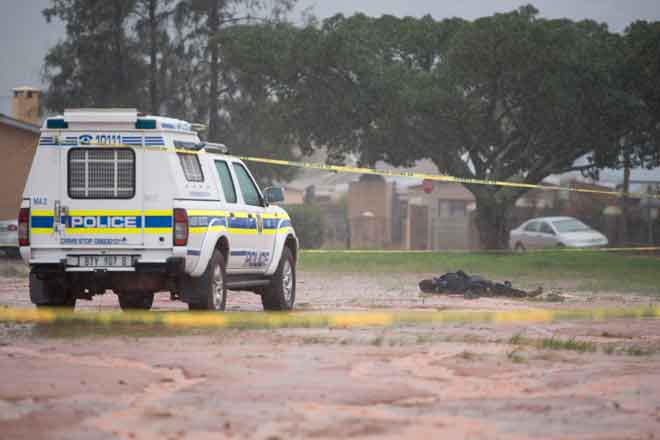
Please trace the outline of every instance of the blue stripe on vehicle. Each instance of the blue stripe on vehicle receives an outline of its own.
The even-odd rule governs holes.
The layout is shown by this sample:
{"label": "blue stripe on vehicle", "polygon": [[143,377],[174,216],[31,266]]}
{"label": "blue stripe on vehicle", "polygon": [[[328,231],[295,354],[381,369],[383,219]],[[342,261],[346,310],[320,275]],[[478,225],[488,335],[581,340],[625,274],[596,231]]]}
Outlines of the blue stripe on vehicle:
{"label": "blue stripe on vehicle", "polygon": [[230,254],[232,256],[244,256],[248,255],[248,251],[231,251]]}
{"label": "blue stripe on vehicle", "polygon": [[145,216],[145,228],[167,228],[172,227],[172,216]]}
{"label": "blue stripe on vehicle", "polygon": [[266,229],[277,229],[278,219],[264,219],[263,222],[263,228]]}
{"label": "blue stripe on vehicle", "polygon": [[291,226],[291,224],[290,220],[283,220],[280,224],[279,228],[287,227]]}
{"label": "blue stripe on vehicle", "polygon": [[229,227],[239,229],[256,229],[257,227],[256,223],[256,219],[252,218],[229,218]]}
{"label": "blue stripe on vehicle", "polygon": [[54,217],[50,216],[32,216],[31,219],[31,226],[34,228],[52,228],[54,224]]}
{"label": "blue stripe on vehicle", "polygon": [[193,256],[197,256],[201,255],[201,251],[199,250],[189,250],[188,249],[187,254]]}

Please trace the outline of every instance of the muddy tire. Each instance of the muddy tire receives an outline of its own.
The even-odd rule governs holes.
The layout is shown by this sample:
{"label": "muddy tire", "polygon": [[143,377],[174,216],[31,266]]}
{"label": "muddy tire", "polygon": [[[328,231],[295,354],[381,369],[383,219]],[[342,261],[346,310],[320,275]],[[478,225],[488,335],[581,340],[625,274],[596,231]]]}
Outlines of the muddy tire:
{"label": "muddy tire", "polygon": [[75,308],[76,299],[66,287],[64,284],[55,279],[51,280],[45,279],[40,279],[35,273],[31,272],[29,278],[30,299],[38,308],[45,307],[58,307],[71,309]]}
{"label": "muddy tire", "polygon": [[222,253],[216,249],[213,254],[205,271],[199,278],[188,278],[185,289],[185,296],[188,300],[188,305],[190,310],[202,310],[221,311],[225,310],[227,297],[226,276],[226,264]]}
{"label": "muddy tire", "polygon": [[264,310],[275,311],[284,311],[292,309],[295,301],[296,279],[295,264],[295,260],[288,247],[285,247],[282,254],[277,270],[273,276],[269,285],[265,288],[261,297]]}
{"label": "muddy tire", "polygon": [[154,299],[154,292],[134,291],[136,292],[122,292],[118,294],[119,303],[122,310],[150,310],[152,307]]}

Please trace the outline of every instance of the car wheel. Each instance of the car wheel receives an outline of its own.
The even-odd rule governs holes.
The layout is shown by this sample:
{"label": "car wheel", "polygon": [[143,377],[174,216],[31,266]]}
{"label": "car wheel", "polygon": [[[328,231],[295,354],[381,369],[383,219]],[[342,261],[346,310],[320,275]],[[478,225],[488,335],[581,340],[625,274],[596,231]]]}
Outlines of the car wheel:
{"label": "car wheel", "polygon": [[150,310],[152,307],[154,299],[154,292],[142,291],[130,291],[128,292],[122,292],[118,293],[118,298],[120,306],[122,310]]}
{"label": "car wheel", "polygon": [[38,308],[47,307],[56,307],[65,308],[73,310],[75,307],[76,299],[66,287],[66,286],[56,280],[40,279],[35,273],[31,272],[29,278],[29,287],[31,300]]}
{"label": "car wheel", "polygon": [[521,242],[517,242],[514,248],[515,251],[521,253],[526,251],[526,249],[524,245]]}
{"label": "car wheel", "polygon": [[263,306],[265,310],[274,311],[292,310],[295,300],[296,282],[295,260],[288,247],[284,247],[278,267],[269,284],[264,290],[261,296]]}
{"label": "car wheel", "polygon": [[216,249],[204,273],[198,278],[190,278],[185,294],[188,299],[188,305],[190,310],[205,310],[222,311],[226,309],[227,289],[225,281],[226,277],[226,268],[224,258],[221,252]]}

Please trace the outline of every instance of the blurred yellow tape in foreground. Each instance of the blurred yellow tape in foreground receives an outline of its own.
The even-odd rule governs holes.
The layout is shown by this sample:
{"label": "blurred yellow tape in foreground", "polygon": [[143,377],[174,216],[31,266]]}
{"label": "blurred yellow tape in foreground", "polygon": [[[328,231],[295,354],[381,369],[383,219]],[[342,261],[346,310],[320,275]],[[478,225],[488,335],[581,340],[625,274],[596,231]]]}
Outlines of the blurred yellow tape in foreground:
{"label": "blurred yellow tape in foreground", "polygon": [[517,323],[548,322],[566,320],[586,320],[593,321],[620,318],[635,319],[660,318],[660,306],[645,306],[632,308],[554,310],[546,309],[533,309],[509,311],[487,311],[451,310],[430,312],[420,311],[334,312],[330,313],[320,312],[267,313],[259,312],[234,312],[228,313],[206,312],[103,312],[72,311],[57,309],[26,309],[10,308],[0,309],[0,322],[12,323],[59,324],[86,324],[104,326],[133,324],[157,326],[171,328],[214,328],[253,329],[386,327],[398,325],[486,322],[497,323]]}

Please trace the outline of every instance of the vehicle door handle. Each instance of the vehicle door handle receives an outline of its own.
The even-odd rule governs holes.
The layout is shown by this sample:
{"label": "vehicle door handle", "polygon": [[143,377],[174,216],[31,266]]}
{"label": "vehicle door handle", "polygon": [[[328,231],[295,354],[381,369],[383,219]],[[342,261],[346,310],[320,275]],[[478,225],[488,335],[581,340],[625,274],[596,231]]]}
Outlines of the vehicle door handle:
{"label": "vehicle door handle", "polygon": [[249,219],[253,218],[253,215],[252,214],[248,214],[248,218],[251,218]]}
{"label": "vehicle door handle", "polygon": [[230,212],[230,217],[233,218],[235,217],[235,214],[232,212]]}

